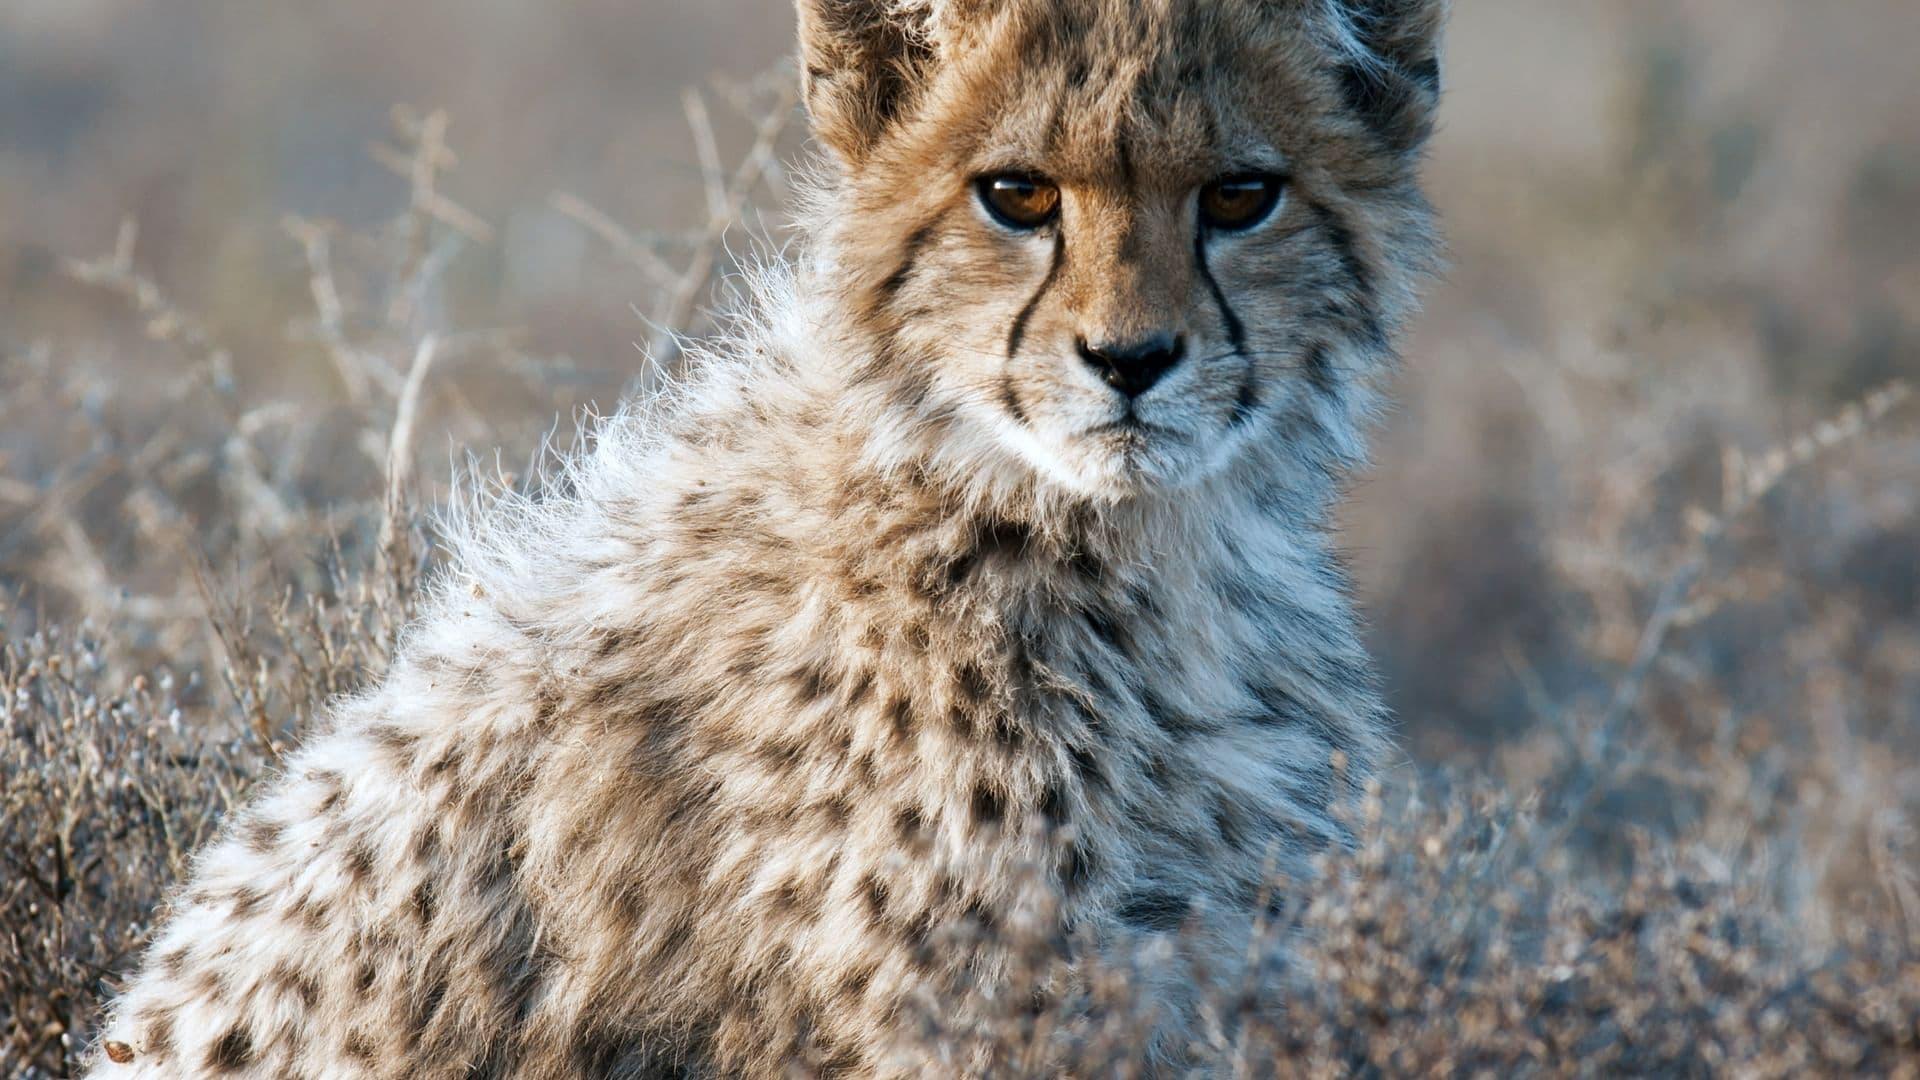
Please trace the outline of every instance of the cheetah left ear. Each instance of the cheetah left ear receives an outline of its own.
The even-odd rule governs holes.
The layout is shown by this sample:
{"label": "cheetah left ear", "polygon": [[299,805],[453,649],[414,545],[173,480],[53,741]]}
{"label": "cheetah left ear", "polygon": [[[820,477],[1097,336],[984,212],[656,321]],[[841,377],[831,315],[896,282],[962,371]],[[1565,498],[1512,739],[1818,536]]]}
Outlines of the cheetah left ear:
{"label": "cheetah left ear", "polygon": [[955,47],[971,25],[989,16],[999,0],[796,0],[803,75],[803,93],[816,136],[850,165],[862,160],[894,122],[909,113],[925,83],[932,78],[942,51]]}
{"label": "cheetah left ear", "polygon": [[1440,39],[1450,5],[1448,0],[1334,0],[1341,17],[1345,48],[1339,74],[1346,101],[1385,142],[1399,153],[1410,153],[1422,147],[1431,134],[1441,86]]}

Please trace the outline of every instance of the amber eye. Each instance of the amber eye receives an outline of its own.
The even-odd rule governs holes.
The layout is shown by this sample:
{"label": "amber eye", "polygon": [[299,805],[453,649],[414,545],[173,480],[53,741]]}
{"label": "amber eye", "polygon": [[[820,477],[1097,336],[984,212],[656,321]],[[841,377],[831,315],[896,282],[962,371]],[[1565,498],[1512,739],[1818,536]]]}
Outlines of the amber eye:
{"label": "amber eye", "polygon": [[1201,191],[1199,199],[1200,217],[1207,227],[1223,231],[1241,231],[1257,225],[1271,213],[1279,201],[1284,185],[1282,178],[1268,175],[1243,175],[1228,177],[1206,185]]}
{"label": "amber eye", "polygon": [[1004,174],[979,178],[975,188],[982,203],[997,221],[1009,228],[1021,231],[1032,231],[1053,222],[1058,217],[1060,202],[1060,189],[1044,180],[1019,174]]}

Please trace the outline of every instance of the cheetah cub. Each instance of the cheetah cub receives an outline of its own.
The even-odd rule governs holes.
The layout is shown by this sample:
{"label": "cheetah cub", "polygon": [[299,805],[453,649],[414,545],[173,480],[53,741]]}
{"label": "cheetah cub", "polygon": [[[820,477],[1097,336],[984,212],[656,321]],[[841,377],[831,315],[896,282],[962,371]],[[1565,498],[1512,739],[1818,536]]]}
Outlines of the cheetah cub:
{"label": "cheetah cub", "polygon": [[[1219,971],[1242,956],[1272,875],[1309,882],[1314,853],[1344,841],[1338,804],[1382,754],[1386,721],[1329,531],[1330,501],[1364,454],[1363,431],[1432,243],[1416,172],[1438,95],[1437,41],[1446,0],[799,0],[806,105],[828,160],[799,258],[761,276],[756,314],[701,357],[686,383],[605,423],[559,493],[478,513],[451,541],[457,555],[382,683],[340,705],[198,861],[101,1036],[94,1077],[783,1076],[792,1064],[848,1077],[994,1069],[992,1063],[915,1061],[907,1046],[921,1002],[1009,986],[1008,924],[1044,919],[1064,948],[1122,949],[1147,938]],[[1167,979],[1159,1045],[1170,1061],[1192,1041],[1194,1008]]]}

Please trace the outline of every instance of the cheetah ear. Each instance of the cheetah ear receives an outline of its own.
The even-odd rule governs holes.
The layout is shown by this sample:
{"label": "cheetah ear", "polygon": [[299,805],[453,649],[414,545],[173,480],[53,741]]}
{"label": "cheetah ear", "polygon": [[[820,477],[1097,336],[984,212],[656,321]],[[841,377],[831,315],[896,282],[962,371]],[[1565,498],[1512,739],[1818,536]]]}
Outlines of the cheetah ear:
{"label": "cheetah ear", "polygon": [[1347,104],[1398,154],[1417,151],[1431,135],[1441,87],[1440,40],[1450,5],[1448,0],[1334,0],[1342,21],[1342,59],[1338,74]]}
{"label": "cheetah ear", "polygon": [[863,160],[887,128],[907,110],[935,67],[940,3],[935,0],[797,0],[803,91],[815,135],[847,163]]}

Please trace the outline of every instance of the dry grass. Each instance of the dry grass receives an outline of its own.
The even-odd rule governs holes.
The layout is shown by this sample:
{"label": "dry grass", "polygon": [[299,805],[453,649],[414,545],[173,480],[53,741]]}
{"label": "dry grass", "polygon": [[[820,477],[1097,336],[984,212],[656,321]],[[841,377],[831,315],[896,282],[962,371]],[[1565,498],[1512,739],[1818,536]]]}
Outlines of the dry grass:
{"label": "dry grass", "polygon": [[[1920,1075],[1920,436],[1905,382],[1920,373],[1920,145],[1904,125],[1920,89],[1896,62],[1903,7],[1871,0],[1824,22],[1782,0],[1705,0],[1684,12],[1629,4],[1603,19],[1512,3],[1462,8],[1455,68],[1465,69],[1434,163],[1435,192],[1452,225],[1454,266],[1422,328],[1378,471],[1348,518],[1409,756],[1359,812],[1365,843],[1312,905],[1286,916],[1303,941],[1283,1014],[1234,987],[1215,987],[1213,1029],[1194,1055],[1221,1075]],[[506,211],[497,191],[546,129],[531,118],[484,127],[484,170],[450,150],[485,117],[399,109],[368,161],[392,176],[390,220],[360,213],[351,226],[283,212],[126,226],[100,259],[14,258],[0,278],[0,581],[0,1075],[64,1076],[85,1042],[95,1002],[134,953],[185,857],[329,698],[377,677],[437,551],[421,511],[446,497],[448,443],[490,450],[511,485],[560,415],[617,395],[640,368],[630,352],[587,363],[595,343],[639,337],[668,359],[749,236],[779,237],[792,81],[779,73],[665,100],[694,133],[676,191],[690,209],[609,212],[603,182],[559,177]],[[1086,1075],[1126,1074],[1139,1055],[1132,972],[1111,971],[963,1030],[928,1013],[925,1052],[952,1060],[982,1049],[1009,1075],[1066,1057]],[[1584,141],[1500,112],[1526,106],[1486,73],[1522,39],[1594,86],[1605,128]],[[570,235],[577,290],[516,299],[491,284]],[[46,206],[111,212],[56,245],[65,254],[108,243],[115,217],[144,198],[79,190]],[[167,152],[139,139],[113,161]],[[1045,976],[1053,954],[1038,941],[1030,975]],[[1850,56],[1839,74],[1799,54]],[[14,173],[0,136],[0,199]]]}

